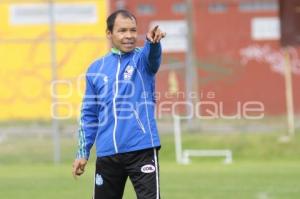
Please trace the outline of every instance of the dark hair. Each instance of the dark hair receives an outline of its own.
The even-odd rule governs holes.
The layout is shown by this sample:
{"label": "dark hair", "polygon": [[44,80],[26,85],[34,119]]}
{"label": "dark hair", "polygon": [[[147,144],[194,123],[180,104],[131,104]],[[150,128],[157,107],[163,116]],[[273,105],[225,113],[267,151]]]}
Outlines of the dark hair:
{"label": "dark hair", "polygon": [[113,29],[116,17],[120,14],[121,15],[126,18],[134,19],[136,22],[136,18],[133,14],[126,10],[122,9],[118,10],[114,12],[109,16],[108,17],[106,21],[107,27],[107,31],[108,29],[111,33],[113,30]]}

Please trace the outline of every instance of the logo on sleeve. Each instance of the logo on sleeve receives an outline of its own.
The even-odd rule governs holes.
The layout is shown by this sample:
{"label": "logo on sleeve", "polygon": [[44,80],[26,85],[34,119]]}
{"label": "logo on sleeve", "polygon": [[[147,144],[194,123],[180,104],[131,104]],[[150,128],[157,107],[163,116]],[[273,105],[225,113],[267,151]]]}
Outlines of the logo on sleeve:
{"label": "logo on sleeve", "polygon": [[103,183],[103,179],[101,175],[100,174],[96,174],[95,179],[95,183],[97,186],[101,186]]}
{"label": "logo on sleeve", "polygon": [[125,70],[124,75],[124,80],[130,80],[132,76],[134,71],[134,67],[130,65],[128,65]]}
{"label": "logo on sleeve", "polygon": [[148,165],[143,165],[145,166],[141,167],[141,172],[146,173],[151,173],[155,172],[155,167],[153,165],[149,164],[146,164]]}

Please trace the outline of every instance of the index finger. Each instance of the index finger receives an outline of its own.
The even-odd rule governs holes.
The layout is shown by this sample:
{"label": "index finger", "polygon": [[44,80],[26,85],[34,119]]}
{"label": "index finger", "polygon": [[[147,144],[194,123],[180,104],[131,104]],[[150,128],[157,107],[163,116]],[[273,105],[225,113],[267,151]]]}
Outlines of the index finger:
{"label": "index finger", "polygon": [[77,180],[77,175],[78,165],[74,164],[76,165],[73,165],[72,174],[75,180],[76,178]]}
{"label": "index finger", "polygon": [[76,170],[75,172],[73,169],[72,174],[75,180],[77,180]]}
{"label": "index finger", "polygon": [[159,26],[160,25],[156,25],[153,29],[152,32],[155,33]]}

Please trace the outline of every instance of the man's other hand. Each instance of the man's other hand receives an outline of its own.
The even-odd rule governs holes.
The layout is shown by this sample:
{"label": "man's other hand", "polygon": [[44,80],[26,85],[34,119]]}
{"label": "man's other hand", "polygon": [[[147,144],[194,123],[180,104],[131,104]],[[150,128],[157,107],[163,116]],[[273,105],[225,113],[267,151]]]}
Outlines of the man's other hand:
{"label": "man's other hand", "polygon": [[86,164],[87,164],[87,160],[83,158],[79,158],[81,159],[75,159],[72,166],[72,173],[75,179],[77,178],[75,177],[82,175],[84,173]]}

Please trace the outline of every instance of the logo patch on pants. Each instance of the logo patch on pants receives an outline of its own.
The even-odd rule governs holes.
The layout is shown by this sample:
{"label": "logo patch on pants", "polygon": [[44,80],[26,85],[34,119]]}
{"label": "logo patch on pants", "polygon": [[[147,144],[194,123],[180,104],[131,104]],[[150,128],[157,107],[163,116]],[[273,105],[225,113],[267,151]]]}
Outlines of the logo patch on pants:
{"label": "logo patch on pants", "polygon": [[151,173],[155,172],[155,167],[153,165],[149,164],[146,164],[148,165],[143,165],[145,166],[141,167],[141,172],[146,173]]}
{"label": "logo patch on pants", "polygon": [[101,186],[103,183],[103,179],[101,175],[100,174],[96,174],[95,179],[95,183],[97,186]]}

